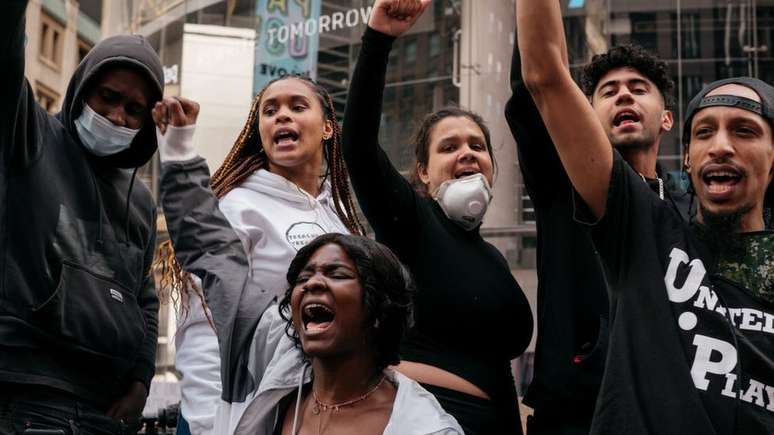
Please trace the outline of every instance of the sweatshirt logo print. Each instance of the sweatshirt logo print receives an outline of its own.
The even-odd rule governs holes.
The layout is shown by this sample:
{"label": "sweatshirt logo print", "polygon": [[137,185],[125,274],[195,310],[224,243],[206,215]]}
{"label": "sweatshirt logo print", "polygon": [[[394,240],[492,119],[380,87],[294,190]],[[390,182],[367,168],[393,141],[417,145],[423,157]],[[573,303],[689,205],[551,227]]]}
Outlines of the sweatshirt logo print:
{"label": "sweatshirt logo print", "polygon": [[[722,299],[713,289],[704,282],[707,272],[701,259],[691,259],[684,250],[674,247],[669,256],[669,266],[664,278],[669,300],[684,310],[678,317],[678,326],[687,334],[692,335],[692,343],[695,348],[691,370],[691,374],[695,387],[699,390],[722,396],[747,402],[774,413],[774,385],[768,385],[763,381],[755,379],[743,372],[740,380],[739,353],[734,343],[697,332],[702,326],[701,320],[713,315],[723,316],[737,331],[748,331],[752,334],[774,334],[774,313],[764,311],[756,307],[728,307],[723,305]],[[709,330],[701,332],[713,332]]]}
{"label": "sweatshirt logo print", "polygon": [[327,233],[327,231],[318,224],[313,222],[298,222],[291,225],[286,232],[286,241],[297,251],[319,236]]}
{"label": "sweatshirt logo print", "polygon": [[109,291],[111,298],[121,303],[125,302],[124,301],[123,296],[121,292],[115,289],[110,288]]}

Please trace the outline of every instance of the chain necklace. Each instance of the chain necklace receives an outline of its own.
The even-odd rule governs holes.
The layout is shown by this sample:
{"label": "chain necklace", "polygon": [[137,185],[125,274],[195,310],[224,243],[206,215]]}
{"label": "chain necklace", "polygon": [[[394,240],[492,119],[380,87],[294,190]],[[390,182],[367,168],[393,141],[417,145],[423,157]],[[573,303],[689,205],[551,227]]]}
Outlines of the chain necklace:
{"label": "chain necklace", "polygon": [[332,410],[334,413],[339,411],[343,407],[355,405],[355,404],[365,400],[377,390],[383,383],[386,377],[383,374],[380,381],[366,393],[354,399],[336,403],[330,404],[320,401],[314,389],[311,389],[315,404],[312,410],[313,415],[318,415],[322,412]]}
{"label": "chain necklace", "polygon": [[[657,176],[656,179],[658,182],[659,188],[659,192],[658,192],[660,200],[664,200],[664,184],[663,179]],[[647,184],[647,181],[643,174],[639,173],[638,173],[641,177],[643,181]]]}

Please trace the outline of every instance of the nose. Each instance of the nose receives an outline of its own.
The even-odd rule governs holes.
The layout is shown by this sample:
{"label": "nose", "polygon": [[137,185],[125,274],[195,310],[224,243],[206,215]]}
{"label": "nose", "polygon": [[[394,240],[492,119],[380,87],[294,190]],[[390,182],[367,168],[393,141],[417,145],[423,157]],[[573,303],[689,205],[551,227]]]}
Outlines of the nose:
{"label": "nose", "polygon": [[725,158],[735,155],[735,150],[730,139],[727,129],[721,127],[712,137],[710,141],[710,146],[708,152],[709,156],[713,159]]}
{"label": "nose", "polygon": [[275,117],[275,121],[278,123],[285,122],[289,121],[291,119],[290,114],[291,113],[289,108],[284,106],[281,106],[278,110]]}
{"label": "nose", "polygon": [[625,86],[620,86],[618,94],[616,100],[617,105],[629,104],[633,102],[633,97],[629,89]]}
{"label": "nose", "polygon": [[311,292],[320,291],[326,288],[325,280],[323,278],[321,273],[319,271],[307,279],[307,281],[303,284],[302,289],[306,292]]}
{"label": "nose", "polygon": [[106,118],[113,124],[120,127],[126,127],[126,114],[124,109],[122,105],[111,106],[106,115]]}
{"label": "nose", "polygon": [[475,158],[476,155],[474,151],[470,146],[470,144],[464,144],[466,145],[461,148],[461,152],[458,158],[459,162],[466,162],[475,161],[476,157]]}

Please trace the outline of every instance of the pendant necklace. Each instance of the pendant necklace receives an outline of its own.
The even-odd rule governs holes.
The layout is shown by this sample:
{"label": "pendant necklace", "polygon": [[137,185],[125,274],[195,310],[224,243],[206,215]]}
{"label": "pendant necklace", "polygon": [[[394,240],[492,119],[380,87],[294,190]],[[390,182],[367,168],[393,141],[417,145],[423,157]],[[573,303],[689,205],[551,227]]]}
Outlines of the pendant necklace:
{"label": "pendant necklace", "polygon": [[[659,190],[658,195],[661,200],[664,200],[664,183],[662,178],[658,177],[656,177],[657,182],[658,180]],[[638,173],[641,177],[643,181],[647,184],[647,181],[643,174],[639,173]]]}
{"label": "pendant necklace", "polygon": [[354,399],[331,404],[322,402],[318,397],[313,388],[312,393],[315,404],[312,409],[313,415],[318,415],[322,412],[332,410],[334,413],[339,411],[341,407],[351,406],[365,400],[377,390],[383,383],[386,377],[383,374],[380,381],[366,393]]}

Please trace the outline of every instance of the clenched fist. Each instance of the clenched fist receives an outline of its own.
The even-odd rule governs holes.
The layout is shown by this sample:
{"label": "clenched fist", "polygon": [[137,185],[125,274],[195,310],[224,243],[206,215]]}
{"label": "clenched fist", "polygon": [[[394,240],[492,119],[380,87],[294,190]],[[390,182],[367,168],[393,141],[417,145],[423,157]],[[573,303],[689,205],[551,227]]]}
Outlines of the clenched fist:
{"label": "clenched fist", "polygon": [[199,104],[183,97],[167,97],[157,103],[152,110],[152,116],[155,123],[163,135],[166,133],[167,126],[170,125],[177,127],[184,127],[190,125],[194,125],[198,116],[200,108]]}
{"label": "clenched fist", "polygon": [[397,37],[409,30],[428,6],[432,0],[376,0],[374,4],[368,25],[373,29],[390,36]]}

